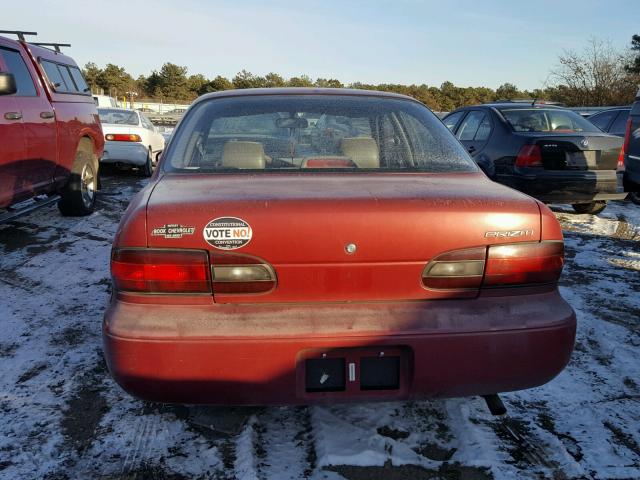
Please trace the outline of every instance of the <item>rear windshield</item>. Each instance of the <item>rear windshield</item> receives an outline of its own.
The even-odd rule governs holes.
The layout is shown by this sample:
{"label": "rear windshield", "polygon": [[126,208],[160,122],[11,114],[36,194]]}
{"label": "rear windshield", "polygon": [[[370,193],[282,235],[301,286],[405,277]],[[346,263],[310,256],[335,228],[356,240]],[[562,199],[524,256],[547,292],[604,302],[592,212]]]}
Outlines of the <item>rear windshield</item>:
{"label": "rear windshield", "polygon": [[553,109],[529,108],[505,108],[499,110],[515,132],[544,132],[567,133],[592,132],[601,132],[598,128],[575,112],[569,110]]}
{"label": "rear windshield", "polygon": [[327,171],[380,171],[461,172],[476,171],[476,166],[458,142],[440,121],[424,106],[409,100],[339,95],[264,95],[213,99],[197,104],[187,115],[176,131],[165,158],[164,167],[167,171],[212,172]]}
{"label": "rear windshield", "polygon": [[105,124],[126,125],[132,125],[137,126],[139,122],[138,114],[134,111],[127,111],[116,109],[98,109],[98,111],[101,123]]}

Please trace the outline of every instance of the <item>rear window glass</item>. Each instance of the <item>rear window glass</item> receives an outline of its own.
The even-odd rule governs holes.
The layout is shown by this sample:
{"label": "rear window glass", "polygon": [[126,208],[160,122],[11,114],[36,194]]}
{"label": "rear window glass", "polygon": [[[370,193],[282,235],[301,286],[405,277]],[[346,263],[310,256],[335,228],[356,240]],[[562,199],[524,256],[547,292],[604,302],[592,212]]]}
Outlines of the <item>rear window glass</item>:
{"label": "rear window glass", "polygon": [[139,121],[138,114],[134,111],[129,111],[118,109],[98,109],[99,116],[101,123],[105,124],[124,125],[130,125],[139,126]]}
{"label": "rear window glass", "polygon": [[213,99],[199,103],[187,115],[176,131],[164,163],[165,170],[191,172],[275,171],[369,171],[374,170],[436,172],[457,172],[476,171],[477,167],[446,127],[425,107],[412,101],[396,99],[331,95],[266,95]]}
{"label": "rear window glass", "polygon": [[89,89],[79,69],[73,66],[60,64],[42,59],[40,62],[52,87],[56,92],[65,93],[70,93],[89,94]]}
{"label": "rear window glass", "polygon": [[77,88],[80,93],[88,93],[90,89],[89,88],[79,68],[69,66],[69,70]]}
{"label": "rear window glass", "polygon": [[602,130],[605,131],[607,127],[613,118],[617,115],[617,111],[613,111],[609,111],[595,114],[589,117],[588,116],[588,120]]}
{"label": "rear window glass", "polygon": [[609,133],[616,135],[624,135],[626,132],[626,126],[629,115],[629,112],[625,110],[620,111],[617,117],[611,126]]}
{"label": "rear window glass", "polygon": [[596,132],[600,131],[597,127],[573,111],[557,109],[525,108],[507,108],[499,110],[515,132],[546,132],[565,133]]}

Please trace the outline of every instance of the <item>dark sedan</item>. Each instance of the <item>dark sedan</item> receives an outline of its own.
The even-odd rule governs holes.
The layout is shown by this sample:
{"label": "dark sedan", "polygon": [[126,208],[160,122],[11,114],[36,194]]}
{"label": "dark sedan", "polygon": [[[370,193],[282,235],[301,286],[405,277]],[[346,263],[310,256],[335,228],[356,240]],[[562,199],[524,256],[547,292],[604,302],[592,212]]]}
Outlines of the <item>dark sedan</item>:
{"label": "dark sedan", "polygon": [[532,102],[503,102],[461,108],[448,115],[442,120],[461,142],[486,174],[497,182],[510,186],[548,203],[570,203],[577,213],[587,213],[596,214],[605,209],[607,200],[616,200],[625,198],[617,172],[622,139],[604,132],[576,113],[564,108]]}

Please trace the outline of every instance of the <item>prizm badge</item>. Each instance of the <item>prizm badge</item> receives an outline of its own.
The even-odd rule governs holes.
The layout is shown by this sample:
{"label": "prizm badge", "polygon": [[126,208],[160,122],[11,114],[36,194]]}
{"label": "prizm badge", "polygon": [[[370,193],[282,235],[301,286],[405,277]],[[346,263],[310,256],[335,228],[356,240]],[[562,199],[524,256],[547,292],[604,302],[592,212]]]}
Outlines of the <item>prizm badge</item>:
{"label": "prizm badge", "polygon": [[509,238],[531,236],[535,233],[533,229],[525,229],[523,230],[501,231],[491,231],[485,232],[485,238]]}

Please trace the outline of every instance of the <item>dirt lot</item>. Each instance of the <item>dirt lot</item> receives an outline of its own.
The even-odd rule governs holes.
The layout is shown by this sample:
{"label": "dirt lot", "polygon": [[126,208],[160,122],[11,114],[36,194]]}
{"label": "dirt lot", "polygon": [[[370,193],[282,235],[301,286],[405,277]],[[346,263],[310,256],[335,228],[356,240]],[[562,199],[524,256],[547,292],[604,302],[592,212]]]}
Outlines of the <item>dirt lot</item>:
{"label": "dirt lot", "polygon": [[0,229],[0,478],[15,479],[180,479],[184,478],[245,479],[365,479],[640,478],[640,208],[628,203],[614,203],[597,217],[575,215],[560,206],[556,210],[566,232],[567,264],[562,280],[562,293],[577,312],[579,325],[575,352],[568,368],[547,386],[503,396],[510,415],[503,419],[492,417],[479,397],[422,402],[246,409],[165,406],[140,402],[129,397],[110,379],[102,357],[100,323],[110,293],[109,264],[110,243],[123,210],[144,181],[130,173],[113,173],[106,178],[96,214],[80,219],[62,218],[55,208],[40,210]]}

